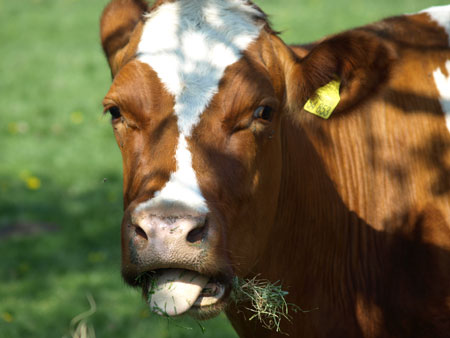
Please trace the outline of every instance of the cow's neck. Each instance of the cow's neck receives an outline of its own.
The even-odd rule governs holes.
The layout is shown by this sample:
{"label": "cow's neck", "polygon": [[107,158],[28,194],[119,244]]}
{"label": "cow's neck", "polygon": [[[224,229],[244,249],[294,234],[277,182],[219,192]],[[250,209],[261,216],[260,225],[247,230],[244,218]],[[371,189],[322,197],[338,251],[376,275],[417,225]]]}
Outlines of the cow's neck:
{"label": "cow's neck", "polygon": [[[352,210],[344,203],[336,187],[343,183],[333,181],[329,174],[330,167],[324,164],[324,155],[319,155],[317,141],[326,142],[329,137],[326,129],[322,129],[320,137],[311,137],[307,135],[318,135],[319,129],[312,131],[286,120],[283,124],[283,167],[278,214],[267,256],[260,261],[270,265],[268,277],[273,280],[281,280],[292,292],[289,300],[305,309],[321,308],[322,315],[327,309],[325,303],[331,308],[343,310],[354,307],[354,302],[359,292],[367,292],[363,289],[373,278],[369,275],[378,269],[374,266],[381,262],[371,262],[370,270],[367,265],[369,255],[376,249],[382,235],[369,226]],[[292,269],[299,273],[293,274]],[[341,288],[332,287],[337,285]]]}

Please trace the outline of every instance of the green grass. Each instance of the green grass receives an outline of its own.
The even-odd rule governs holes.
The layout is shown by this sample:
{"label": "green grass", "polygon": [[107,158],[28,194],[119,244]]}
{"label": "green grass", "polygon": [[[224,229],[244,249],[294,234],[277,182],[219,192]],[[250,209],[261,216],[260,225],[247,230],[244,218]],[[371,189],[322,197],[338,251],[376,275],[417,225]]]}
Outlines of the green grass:
{"label": "green grass", "polygon": [[[120,221],[122,212],[121,159],[107,118],[101,117],[101,101],[110,83],[110,76],[98,42],[98,18],[106,0],[0,0],[0,254],[0,337],[61,337],[69,334],[71,319],[91,308],[86,295],[93,295],[97,311],[84,320],[95,329],[97,337],[198,337],[202,332],[194,321],[187,319],[175,325],[151,315],[138,292],[125,286],[120,277]],[[282,36],[289,42],[307,42],[337,31],[373,21],[384,16],[416,11],[445,1],[381,0],[377,1],[261,0],[259,4],[272,16],[274,28],[284,32]],[[206,330],[204,337],[234,337],[233,330],[223,317],[204,323]],[[54,230],[27,234],[23,232],[31,226],[36,230],[50,228]]]}

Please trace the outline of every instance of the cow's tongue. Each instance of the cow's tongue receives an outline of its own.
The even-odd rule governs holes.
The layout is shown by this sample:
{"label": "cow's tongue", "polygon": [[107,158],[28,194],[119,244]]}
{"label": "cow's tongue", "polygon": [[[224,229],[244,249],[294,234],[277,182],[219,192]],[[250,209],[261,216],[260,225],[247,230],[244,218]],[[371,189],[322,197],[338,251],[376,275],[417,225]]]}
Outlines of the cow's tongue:
{"label": "cow's tongue", "polygon": [[180,315],[190,309],[197,299],[201,292],[208,282],[209,278],[196,272],[187,270],[177,269],[167,269],[159,272],[150,286],[149,295],[149,302],[150,310],[158,314],[173,316]]}

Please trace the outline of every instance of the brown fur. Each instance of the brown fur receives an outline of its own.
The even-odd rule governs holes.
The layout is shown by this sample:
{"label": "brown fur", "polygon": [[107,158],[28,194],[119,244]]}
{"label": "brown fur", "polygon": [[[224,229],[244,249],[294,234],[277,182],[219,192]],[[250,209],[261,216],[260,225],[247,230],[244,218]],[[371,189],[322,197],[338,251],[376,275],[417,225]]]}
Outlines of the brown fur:
{"label": "brown fur", "polygon": [[116,0],[109,3],[105,8],[101,16],[100,31],[100,36],[103,49],[107,57],[113,76],[117,72],[121,64],[126,63],[127,59],[123,60],[123,55],[130,41],[134,29],[139,27],[138,23],[143,21],[142,15],[147,11],[148,7],[147,3],[142,0]]}
{"label": "brown fur", "polygon": [[[446,127],[432,73],[450,57],[447,34],[423,14],[393,18],[336,35],[308,46],[287,47],[270,29],[263,30],[259,38],[244,54],[243,58],[226,70],[217,94],[194,129],[189,144],[199,184],[211,210],[211,227],[215,228],[211,249],[203,262],[195,266],[198,271],[213,275],[219,272],[246,277],[258,275],[273,281],[281,280],[290,293],[286,300],[312,312],[295,314],[292,323],[284,322],[281,329],[293,337],[449,337],[450,326],[450,134]],[[141,1],[116,1],[106,8],[102,20],[102,42],[115,78],[104,103],[106,107],[113,105],[121,107],[123,120],[114,124],[115,134],[123,155],[124,175],[124,235],[132,208],[162,188],[175,168],[174,154],[178,132],[172,110],[174,102],[151,68],[133,59],[142,27],[140,20],[145,7]],[[303,104],[317,89],[336,76],[342,80],[341,102],[329,120],[323,120],[304,111]],[[241,337],[270,337],[278,335],[261,327],[230,305],[225,311]],[[130,248],[123,236],[123,275],[130,284],[136,274],[152,267],[130,265]],[[251,119],[253,111],[263,104],[275,108],[272,122]],[[113,21],[106,19],[114,9],[121,14]],[[116,31],[122,31],[113,38],[107,38]]]}

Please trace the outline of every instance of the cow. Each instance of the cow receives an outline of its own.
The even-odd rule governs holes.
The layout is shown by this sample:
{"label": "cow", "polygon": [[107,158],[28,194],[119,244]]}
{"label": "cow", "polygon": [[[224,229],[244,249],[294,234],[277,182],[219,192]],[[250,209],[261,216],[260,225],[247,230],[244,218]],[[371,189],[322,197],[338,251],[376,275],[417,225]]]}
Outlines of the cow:
{"label": "cow", "polygon": [[273,337],[282,333],[265,329],[255,320],[250,321],[249,308],[230,301],[235,276],[244,280],[254,278],[281,282],[288,302],[311,312],[292,314],[291,322],[282,323],[282,332],[294,337],[450,337],[450,6],[433,7],[418,13],[398,16],[336,34],[304,46],[287,46],[271,27],[265,13],[249,0],[157,0],[152,6],[141,0],[112,0],[101,15],[101,42],[114,80],[103,102],[105,113],[110,113],[114,134],[123,157],[123,191],[124,213],[121,227],[122,275],[127,284],[142,289],[153,312],[168,316],[187,314],[204,320],[225,311],[240,337]]}

